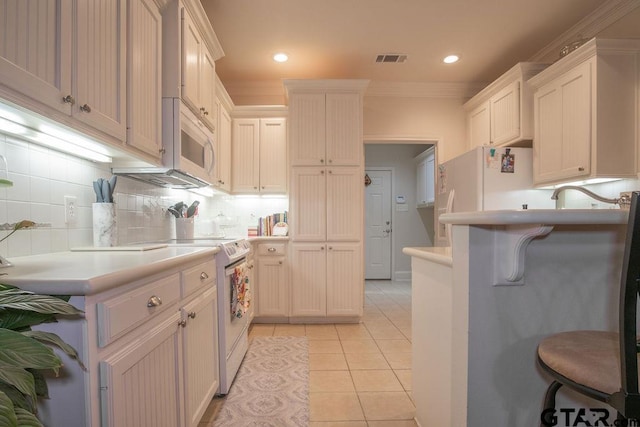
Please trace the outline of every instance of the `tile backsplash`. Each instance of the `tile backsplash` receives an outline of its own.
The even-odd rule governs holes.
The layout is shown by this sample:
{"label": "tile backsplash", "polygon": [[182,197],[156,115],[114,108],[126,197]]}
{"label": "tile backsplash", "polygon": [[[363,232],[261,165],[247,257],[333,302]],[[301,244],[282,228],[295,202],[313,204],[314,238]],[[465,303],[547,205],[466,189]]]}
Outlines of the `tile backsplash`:
{"label": "tile backsplash", "polygon": [[[46,148],[0,133],[0,154],[4,155],[8,164],[8,177],[15,185],[7,188],[0,188],[0,227],[26,219],[36,222],[37,228],[18,231],[0,244],[0,254],[9,257],[64,251],[72,247],[93,245],[92,212],[91,204],[96,200],[91,182],[99,178],[109,178],[111,165],[92,162]],[[167,208],[179,201],[190,203],[199,199],[199,214],[196,220],[196,235],[225,234],[229,236],[246,236],[248,225],[256,225],[258,217],[285,210],[289,207],[287,198],[245,198],[219,194],[212,197],[203,196],[190,191],[166,189],[119,176],[114,195],[117,210],[118,244],[122,245],[134,243],[166,240],[175,237],[174,217],[167,212]],[[64,196],[76,196],[77,222],[71,225],[65,222]],[[1,230],[0,239],[10,232]],[[0,178],[4,178],[6,171],[0,169]]]}

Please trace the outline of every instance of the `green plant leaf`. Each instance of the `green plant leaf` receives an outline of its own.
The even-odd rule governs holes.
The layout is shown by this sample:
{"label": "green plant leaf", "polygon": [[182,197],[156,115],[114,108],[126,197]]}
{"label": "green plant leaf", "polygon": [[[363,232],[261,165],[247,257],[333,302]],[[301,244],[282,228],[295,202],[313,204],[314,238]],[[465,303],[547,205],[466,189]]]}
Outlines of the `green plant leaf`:
{"label": "green plant leaf", "polygon": [[57,322],[55,315],[51,314],[45,314],[28,311],[9,309],[2,309],[0,312],[0,328],[11,329],[11,330],[20,331],[28,330],[32,326],[44,323]]}
{"label": "green plant leaf", "polygon": [[52,344],[58,347],[66,353],[70,357],[74,359],[78,362],[82,369],[86,371],[86,368],[81,361],[77,352],[74,348],[62,340],[59,336],[54,333],[39,331],[25,331],[21,334],[33,338],[41,342]]}
{"label": "green plant leaf", "polygon": [[0,292],[0,309],[7,308],[30,311],[47,314],[78,315],[84,313],[72,305],[58,298],[52,296],[29,293],[17,293],[13,290]]}
{"label": "green plant leaf", "polygon": [[15,413],[14,407],[11,401],[7,395],[0,391],[0,427],[18,427],[18,422],[17,417]]}
{"label": "green plant leaf", "polygon": [[42,370],[32,369],[27,369],[27,371],[31,373],[34,379],[34,385],[36,394],[38,398],[49,399],[48,388],[44,374]]}
{"label": "green plant leaf", "polygon": [[23,427],[43,427],[43,425],[37,418],[34,414],[25,410],[20,408],[16,408],[15,411],[17,418],[18,426]]}
{"label": "green plant leaf", "polygon": [[0,392],[4,393],[9,397],[13,404],[15,408],[21,408],[29,411],[33,413],[36,409],[33,402],[20,392],[19,390],[12,386],[1,381],[0,382]]}
{"label": "green plant leaf", "polygon": [[0,365],[13,366],[22,368],[51,369],[57,374],[58,368],[62,365],[61,361],[51,348],[33,339],[11,330],[0,328],[0,342],[3,344],[0,347]]}
{"label": "green plant leaf", "polygon": [[35,382],[32,374],[22,368],[12,366],[0,365],[0,381],[13,386],[24,395],[29,396],[33,399],[34,403],[37,398],[35,387]]}

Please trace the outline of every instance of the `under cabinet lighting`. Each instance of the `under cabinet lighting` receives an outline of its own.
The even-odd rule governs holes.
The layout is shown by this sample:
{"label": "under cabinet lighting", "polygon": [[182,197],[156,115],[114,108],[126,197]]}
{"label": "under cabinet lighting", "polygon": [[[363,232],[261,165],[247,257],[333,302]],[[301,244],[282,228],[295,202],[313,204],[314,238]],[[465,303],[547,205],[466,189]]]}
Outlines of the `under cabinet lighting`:
{"label": "under cabinet lighting", "polygon": [[575,186],[580,186],[598,184],[617,181],[622,180],[622,178],[593,178],[591,179],[583,180],[565,183],[559,184],[554,184],[545,186],[537,187],[535,188],[538,189],[544,190],[555,189],[561,187],[570,185]]}
{"label": "under cabinet lighting", "polygon": [[32,115],[28,116],[29,126],[24,118],[29,114],[21,111],[6,104],[0,103],[0,133],[4,133],[12,135],[52,149],[90,160],[103,163],[111,163],[112,159],[99,144],[74,132],[66,130],[62,127],[47,124],[47,121],[36,117]]}

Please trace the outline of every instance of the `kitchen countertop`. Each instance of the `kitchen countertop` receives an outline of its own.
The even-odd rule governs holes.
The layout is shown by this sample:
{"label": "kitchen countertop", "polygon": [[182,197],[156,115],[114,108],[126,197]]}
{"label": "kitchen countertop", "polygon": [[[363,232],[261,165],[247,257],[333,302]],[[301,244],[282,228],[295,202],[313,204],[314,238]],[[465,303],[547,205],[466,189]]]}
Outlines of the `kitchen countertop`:
{"label": "kitchen countertop", "polygon": [[165,248],[135,252],[126,251],[120,252],[109,251],[83,252],[61,252],[10,258],[14,266],[2,269],[0,273],[7,273],[0,278],[0,282],[38,293],[58,295],[89,295],[101,292],[189,262],[210,258],[219,252],[219,248],[185,247],[167,247]]}
{"label": "kitchen countertop", "polygon": [[247,240],[250,242],[272,241],[287,241],[289,240],[289,236],[255,236],[251,237],[247,237]]}
{"label": "kitchen countertop", "polygon": [[628,211],[617,209],[530,209],[526,210],[505,210],[465,212],[442,214],[439,218],[441,223],[460,225],[497,225],[520,224],[544,224],[549,225],[572,224],[626,224],[628,220]]}
{"label": "kitchen countertop", "polygon": [[453,264],[451,247],[406,247],[402,250],[404,254],[414,257],[434,262],[440,264],[450,266]]}

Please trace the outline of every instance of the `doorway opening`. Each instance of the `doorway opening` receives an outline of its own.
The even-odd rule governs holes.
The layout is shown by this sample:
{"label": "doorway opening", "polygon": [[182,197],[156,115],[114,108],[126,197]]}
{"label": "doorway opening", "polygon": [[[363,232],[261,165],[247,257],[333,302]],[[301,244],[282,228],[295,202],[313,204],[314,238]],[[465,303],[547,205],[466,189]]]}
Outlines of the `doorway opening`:
{"label": "doorway opening", "polygon": [[382,280],[409,281],[411,277],[411,265],[410,258],[402,254],[402,248],[409,246],[434,246],[434,218],[433,207],[417,208],[417,164],[416,157],[428,149],[437,145],[437,140],[431,139],[401,140],[388,139],[371,141],[365,139],[365,280]]}

